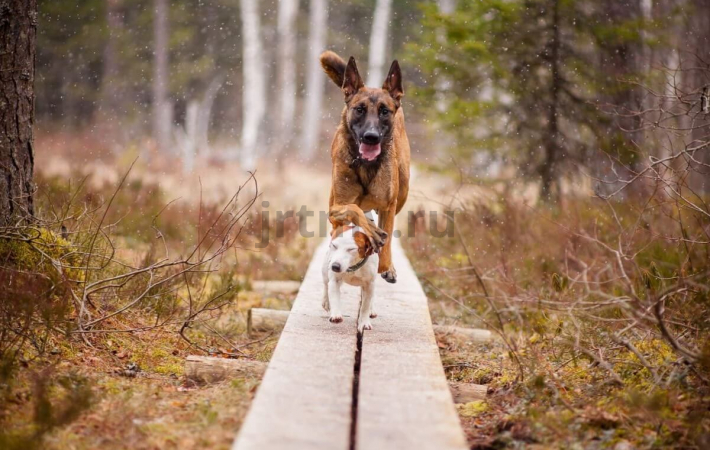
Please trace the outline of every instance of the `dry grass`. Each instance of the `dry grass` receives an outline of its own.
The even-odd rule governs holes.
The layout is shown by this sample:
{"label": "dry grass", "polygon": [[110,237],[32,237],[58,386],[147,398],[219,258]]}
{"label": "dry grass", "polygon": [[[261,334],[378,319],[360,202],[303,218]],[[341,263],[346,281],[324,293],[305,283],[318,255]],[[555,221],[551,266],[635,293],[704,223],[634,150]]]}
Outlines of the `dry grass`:
{"label": "dry grass", "polygon": [[[86,309],[90,316],[80,319],[79,307],[83,285],[152,264],[157,255],[172,254],[178,259],[196,249],[200,240],[230,226],[232,218],[221,218],[219,205],[181,201],[172,203],[158,186],[133,177],[118,192],[115,185],[85,183],[81,189],[64,179],[38,177],[37,214],[42,221],[31,229],[38,232],[23,242],[24,231],[3,233],[0,243],[1,272],[14,281],[23,275],[52,281],[49,285],[64,287],[34,292],[47,298],[46,303],[20,317],[16,311],[4,307],[3,313],[11,314],[2,329],[14,338],[3,343],[0,412],[0,446],[11,449],[48,448],[66,449],[117,448],[228,448],[239,427],[259,380],[239,377],[216,386],[194,386],[183,377],[183,359],[190,354],[209,354],[268,361],[279,337],[272,335],[246,336],[246,312],[252,307],[291,308],[292,296],[251,292],[251,279],[300,279],[309,260],[313,243],[297,235],[297,219],[286,220],[283,233],[264,251],[253,248],[264,232],[274,234],[275,217],[263,228],[258,209],[247,212],[239,221],[226,249],[204,271],[186,272],[186,276],[170,280],[166,288],[151,288],[144,300],[131,304],[149,280],[142,274],[129,282],[87,297]],[[229,293],[199,314],[192,315],[222,291]],[[174,268],[164,272],[155,271],[155,279],[174,276]],[[53,312],[58,304],[66,306],[46,320],[44,305]],[[12,323],[18,316],[27,326],[19,331]],[[201,259],[215,251],[206,247],[196,253]],[[77,263],[91,253],[94,263]],[[13,282],[14,289],[21,293],[24,285]],[[61,276],[50,276],[62,265]]]}
{"label": "dry grass", "polygon": [[[440,341],[441,355],[449,379],[487,384],[492,394],[486,402],[460,411],[472,448],[517,448],[525,444],[535,448],[624,448],[706,448],[710,441],[710,388],[707,382],[710,328],[707,290],[709,263],[707,244],[701,244],[708,231],[708,221],[682,212],[684,227],[681,231],[674,203],[665,200],[648,204],[643,199],[609,203],[598,200],[567,200],[563,209],[507,204],[504,194],[497,202],[470,204],[457,212],[455,236],[434,239],[420,222],[417,235],[404,243],[429,297],[434,322],[481,326],[494,330],[506,340],[480,348],[465,343]],[[661,297],[663,302],[662,322],[651,312]],[[621,247],[624,277],[614,250]],[[677,350],[661,326],[680,344]],[[693,360],[683,350],[700,355]]]}

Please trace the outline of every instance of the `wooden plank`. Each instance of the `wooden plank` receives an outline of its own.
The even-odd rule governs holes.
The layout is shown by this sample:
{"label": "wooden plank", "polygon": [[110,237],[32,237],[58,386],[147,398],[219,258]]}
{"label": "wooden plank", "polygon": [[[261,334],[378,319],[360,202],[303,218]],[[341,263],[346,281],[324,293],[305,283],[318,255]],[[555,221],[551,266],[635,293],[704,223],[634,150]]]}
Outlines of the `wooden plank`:
{"label": "wooden plank", "polygon": [[299,281],[281,280],[255,280],[251,282],[252,291],[266,294],[292,294],[298,292],[301,283]]}
{"label": "wooden plank", "polygon": [[[248,315],[248,325],[247,327],[249,335],[256,331],[277,331],[281,329],[286,322],[290,311],[261,308],[250,308]],[[434,325],[433,327],[436,334],[448,335],[475,343],[486,343],[492,339],[492,334],[489,330],[445,325]]]}
{"label": "wooden plank", "polygon": [[426,297],[397,239],[392,244],[394,264],[398,274],[397,284],[389,284],[380,279],[376,288],[374,309],[380,314],[373,322],[373,330],[365,332],[363,337],[357,403],[356,448],[364,450],[374,449],[463,450],[467,448],[466,442],[443,370],[432,326]]}
{"label": "wooden plank", "polygon": [[321,449],[337,450],[350,448],[352,391],[357,340],[356,323],[360,299],[359,290],[349,286],[342,289],[344,320],[341,324],[330,324],[327,313],[321,307],[323,288],[321,269],[327,247],[326,243],[319,247],[308,269],[276,348],[249,412],[233,446],[235,450]]}
{"label": "wooden plank", "polygon": [[462,383],[449,382],[449,388],[452,394],[455,404],[463,404],[478,400],[483,400],[487,398],[488,387],[485,385]]}
{"label": "wooden plank", "polygon": [[473,328],[468,328],[444,325],[434,325],[434,331],[438,334],[451,335],[457,338],[479,344],[489,342],[492,338],[492,334],[489,330]]}
{"label": "wooden plank", "polygon": [[247,333],[250,335],[258,331],[279,331],[285,324],[289,315],[289,311],[260,308],[251,308],[248,313],[247,328]]}
{"label": "wooden plank", "polygon": [[231,377],[241,376],[256,377],[260,377],[264,374],[267,364],[263,362],[243,359],[232,359],[204,356],[190,355],[186,358],[185,365],[185,374],[188,379],[196,383],[202,383],[209,384],[219,382]]}

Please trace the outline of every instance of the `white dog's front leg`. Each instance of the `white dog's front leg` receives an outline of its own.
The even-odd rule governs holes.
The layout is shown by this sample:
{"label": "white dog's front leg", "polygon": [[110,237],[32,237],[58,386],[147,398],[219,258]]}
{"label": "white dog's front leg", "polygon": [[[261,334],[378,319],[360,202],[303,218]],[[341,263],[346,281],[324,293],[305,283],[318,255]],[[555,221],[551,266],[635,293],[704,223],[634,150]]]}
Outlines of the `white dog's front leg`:
{"label": "white dog's front leg", "polygon": [[341,281],[333,276],[331,276],[329,280],[328,287],[328,293],[327,293],[330,309],[330,314],[329,321],[335,323],[340,323],[343,319],[341,305],[340,293]]}
{"label": "white dog's front leg", "polygon": [[330,311],[329,296],[328,297],[329,283],[327,279],[324,284],[324,291],[322,303],[322,306],[325,311],[328,312]]}
{"label": "white dog's front leg", "polygon": [[371,330],[372,326],[370,320],[372,309],[372,305],[374,298],[374,282],[367,284],[362,287],[361,296],[362,296],[359,316],[358,321],[358,331],[362,332],[364,330]]}

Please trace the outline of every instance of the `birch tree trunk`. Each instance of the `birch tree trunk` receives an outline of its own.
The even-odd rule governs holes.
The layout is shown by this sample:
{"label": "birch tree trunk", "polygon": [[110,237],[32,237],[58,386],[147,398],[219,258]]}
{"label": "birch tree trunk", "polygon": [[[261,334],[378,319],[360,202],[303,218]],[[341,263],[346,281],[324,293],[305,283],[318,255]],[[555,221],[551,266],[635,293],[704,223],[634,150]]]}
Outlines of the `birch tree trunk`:
{"label": "birch tree trunk", "polygon": [[262,47],[260,19],[258,7],[258,0],[240,0],[243,36],[242,35],[243,51],[242,65],[243,69],[243,97],[242,101],[243,119],[240,160],[243,167],[247,170],[254,169],[257,161],[263,150],[264,146],[259,142],[261,127],[266,111],[265,68],[263,62],[263,51]]}
{"label": "birch tree trunk", "polygon": [[35,62],[38,13],[36,0],[9,0],[4,2],[0,8],[0,226],[8,225],[33,216],[33,170],[34,160],[33,143]]}
{"label": "birch tree trunk", "polygon": [[322,99],[324,90],[325,78],[322,73],[319,60],[320,53],[325,50],[327,33],[327,23],[328,13],[326,0],[311,0],[309,15],[309,28],[306,91],[305,98],[306,102],[302,133],[303,133],[302,144],[300,151],[303,160],[309,161],[319,148],[318,141],[320,129]]}
{"label": "birch tree trunk", "polygon": [[154,68],[153,91],[153,133],[159,149],[162,151],[171,150],[172,105],[169,99],[169,63],[168,56],[169,50],[168,5],[167,0],[154,0]]}
{"label": "birch tree trunk", "polygon": [[388,33],[392,4],[392,0],[377,0],[374,13],[372,29],[370,37],[368,67],[368,75],[366,85],[370,87],[380,87],[384,81],[385,75],[385,63]]}
{"label": "birch tree trunk", "polygon": [[298,10],[299,0],[279,0],[278,21],[277,25],[279,53],[278,59],[279,75],[278,84],[280,91],[280,111],[279,118],[278,159],[282,161],[286,152],[290,150],[294,128],[294,116],[296,101],[296,67],[295,63],[296,43],[295,22]]}

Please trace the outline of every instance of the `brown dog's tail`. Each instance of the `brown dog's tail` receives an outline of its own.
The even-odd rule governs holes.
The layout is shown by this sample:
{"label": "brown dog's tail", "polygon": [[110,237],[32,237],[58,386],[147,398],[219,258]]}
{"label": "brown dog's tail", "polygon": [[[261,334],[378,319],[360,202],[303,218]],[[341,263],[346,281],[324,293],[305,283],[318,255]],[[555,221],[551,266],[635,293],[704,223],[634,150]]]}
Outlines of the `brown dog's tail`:
{"label": "brown dog's tail", "polygon": [[322,67],[328,76],[338,87],[342,88],[344,79],[344,75],[346,68],[346,63],[342,58],[332,51],[325,51],[320,56],[320,62]]}

